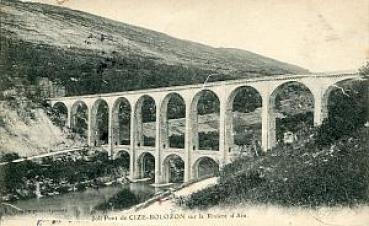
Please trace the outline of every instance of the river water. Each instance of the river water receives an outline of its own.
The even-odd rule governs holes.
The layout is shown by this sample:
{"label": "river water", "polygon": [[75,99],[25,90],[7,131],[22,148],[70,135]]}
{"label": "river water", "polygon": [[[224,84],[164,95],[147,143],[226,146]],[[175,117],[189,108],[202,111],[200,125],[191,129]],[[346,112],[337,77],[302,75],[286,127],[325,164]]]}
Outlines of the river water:
{"label": "river water", "polygon": [[107,201],[114,195],[123,190],[128,189],[142,202],[152,197],[155,193],[155,188],[149,184],[145,183],[133,183],[131,184],[122,184],[96,189],[89,188],[84,191],[74,192],[48,197],[36,198],[25,200],[19,200],[12,203],[14,205],[20,208],[29,214],[46,215],[69,217],[80,217],[87,216],[95,212],[94,208],[98,205]]}

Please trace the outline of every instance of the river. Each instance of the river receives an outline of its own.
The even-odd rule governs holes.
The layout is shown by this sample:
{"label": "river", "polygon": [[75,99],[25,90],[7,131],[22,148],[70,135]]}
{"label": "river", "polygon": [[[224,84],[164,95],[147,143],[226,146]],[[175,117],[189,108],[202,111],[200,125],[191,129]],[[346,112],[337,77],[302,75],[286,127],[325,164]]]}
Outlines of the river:
{"label": "river", "polygon": [[146,183],[133,183],[129,184],[120,184],[102,188],[96,189],[89,188],[84,191],[73,192],[49,197],[36,198],[25,200],[19,200],[11,203],[30,214],[46,214],[44,215],[52,214],[53,216],[72,217],[76,218],[90,215],[91,213],[95,212],[94,208],[98,205],[107,201],[116,194],[127,189],[135,195],[140,202],[142,202],[152,197],[155,193],[155,188]]}

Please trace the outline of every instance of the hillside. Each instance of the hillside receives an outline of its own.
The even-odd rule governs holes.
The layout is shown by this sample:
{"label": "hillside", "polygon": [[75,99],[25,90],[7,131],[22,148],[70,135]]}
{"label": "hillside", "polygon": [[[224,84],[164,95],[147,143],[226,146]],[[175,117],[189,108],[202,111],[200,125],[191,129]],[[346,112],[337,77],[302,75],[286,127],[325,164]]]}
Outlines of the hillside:
{"label": "hillside", "polygon": [[[200,83],[205,81],[208,75],[215,74],[210,80],[223,80],[259,76],[282,74],[309,73],[305,69],[243,50],[212,47],[171,37],[165,34],[110,20],[86,13],[65,8],[35,3],[5,0],[1,2],[1,55],[2,60],[1,79],[3,84],[8,84],[12,86],[21,84],[26,85],[34,83],[36,77],[45,76],[66,86],[68,95],[129,90],[166,86]],[[10,88],[4,85],[1,89]]]}
{"label": "hillside", "polygon": [[368,202],[369,198],[369,154],[368,150],[369,144],[369,128],[364,127],[349,136],[344,136],[329,146],[321,147],[311,140],[303,144],[299,143],[291,146],[279,146],[265,156],[250,158],[241,158],[226,166],[221,175],[219,184],[190,195],[186,202],[187,207],[205,209],[217,206],[229,206],[255,204],[273,204],[285,206],[302,206],[309,207],[343,205],[354,205]]}
{"label": "hillside", "polygon": [[[77,139],[69,139],[68,135],[68,131],[64,131],[60,128],[54,126],[43,109],[24,98],[15,102],[0,102],[0,158],[3,154],[15,152],[21,156],[31,156],[51,151],[66,149],[75,146],[81,146],[81,142]],[[47,139],[45,139],[45,134],[47,134]]]}

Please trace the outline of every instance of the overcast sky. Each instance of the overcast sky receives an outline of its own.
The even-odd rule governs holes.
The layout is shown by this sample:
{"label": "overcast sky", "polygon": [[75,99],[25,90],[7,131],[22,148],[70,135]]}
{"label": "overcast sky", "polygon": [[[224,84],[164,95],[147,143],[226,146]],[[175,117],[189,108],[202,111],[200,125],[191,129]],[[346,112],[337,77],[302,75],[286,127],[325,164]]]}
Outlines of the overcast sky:
{"label": "overcast sky", "polygon": [[[244,49],[304,67],[312,71],[331,71],[357,69],[369,59],[369,0],[133,0],[67,0],[61,5],[70,8],[88,12],[116,20],[166,33],[173,36],[218,47],[228,47]],[[64,0],[32,0],[40,2],[58,5],[57,1]]]}

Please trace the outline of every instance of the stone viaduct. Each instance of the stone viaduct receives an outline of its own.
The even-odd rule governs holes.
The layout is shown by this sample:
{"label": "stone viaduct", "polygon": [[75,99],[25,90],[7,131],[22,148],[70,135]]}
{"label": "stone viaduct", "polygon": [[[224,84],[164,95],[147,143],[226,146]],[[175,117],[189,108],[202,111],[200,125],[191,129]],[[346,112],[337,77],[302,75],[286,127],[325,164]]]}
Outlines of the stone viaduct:
{"label": "stone viaduct", "polygon": [[[89,146],[96,146],[96,136],[93,131],[96,123],[96,106],[102,102],[106,103],[109,109],[108,132],[108,143],[101,146],[112,156],[121,151],[129,152],[130,160],[130,175],[133,179],[142,177],[142,156],[146,153],[150,153],[155,159],[155,184],[168,183],[168,172],[165,159],[173,155],[179,156],[184,161],[184,182],[188,181],[197,177],[199,162],[204,158],[210,158],[221,168],[230,161],[230,148],[232,144],[232,123],[231,110],[234,99],[239,89],[243,87],[250,87],[257,91],[262,100],[261,115],[261,144],[263,151],[271,150],[276,143],[276,122],[274,114],[275,93],[281,85],[291,82],[297,82],[310,90],[314,100],[314,125],[320,125],[328,112],[327,107],[329,94],[337,82],[353,79],[359,75],[355,73],[341,74],[281,75],[248,79],[214,82],[202,84],[159,88],[131,91],[78,96],[63,97],[50,99],[51,107],[61,103],[67,108],[66,126],[73,127],[76,104],[83,103],[87,108],[87,119],[88,131],[87,138]],[[219,151],[199,150],[197,128],[197,104],[201,95],[205,90],[210,91],[219,99]],[[167,109],[168,101],[174,95],[181,97],[185,105],[185,117],[184,148],[172,148],[168,145],[167,118]],[[143,97],[151,97],[155,102],[156,107],[155,136],[155,146],[144,146],[142,133],[143,125],[141,111],[143,103]],[[114,127],[117,122],[117,106],[123,102],[130,106],[130,144],[122,145],[115,141]]]}

